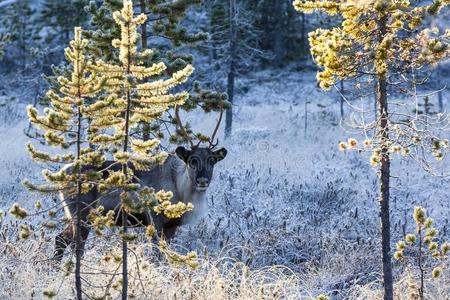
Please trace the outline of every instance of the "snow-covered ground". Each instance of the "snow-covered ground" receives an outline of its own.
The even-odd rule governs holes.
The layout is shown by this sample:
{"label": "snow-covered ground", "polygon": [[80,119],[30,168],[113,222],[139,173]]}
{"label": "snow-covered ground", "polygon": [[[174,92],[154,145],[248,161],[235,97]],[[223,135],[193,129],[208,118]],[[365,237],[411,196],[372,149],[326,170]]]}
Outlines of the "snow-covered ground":
{"label": "snow-covered ground", "polygon": [[[353,135],[340,127],[338,96],[334,93],[325,93],[317,89],[313,73],[275,72],[260,72],[240,84],[249,86],[248,93],[237,96],[232,137],[226,140],[220,136],[220,145],[228,149],[228,157],[216,166],[214,178],[208,192],[208,212],[198,224],[184,226],[177,234],[174,244],[184,250],[196,250],[205,258],[217,259],[224,256],[249,266],[252,271],[283,264],[293,272],[296,282],[291,285],[287,284],[288,278],[281,279],[286,284],[280,292],[286,292],[290,299],[314,297],[321,293],[336,295],[337,299],[347,298],[360,284],[366,291],[357,296],[363,299],[369,297],[368,291],[379,289],[379,229],[377,193],[377,175],[366,157],[356,152],[339,152],[337,143]],[[432,177],[412,162],[395,160],[393,164],[392,215],[392,227],[393,243],[402,237],[404,229],[412,231],[412,210],[417,204],[426,207],[430,216],[434,218],[444,237],[450,237],[448,193],[449,179]],[[33,179],[40,177],[40,168],[28,158],[24,146],[28,139],[23,133],[27,122],[19,119],[0,127],[0,209],[7,210],[14,201],[31,208],[38,196],[25,191],[20,183],[25,177]],[[216,115],[205,116],[198,111],[187,117],[195,130],[212,131]],[[51,254],[52,241],[48,239],[42,247],[41,258]],[[10,277],[0,287],[17,286],[17,279]],[[4,275],[12,260],[8,260],[0,265],[0,274]],[[91,242],[87,248],[99,247]],[[48,281],[55,277],[50,271]],[[8,220],[0,226],[10,226]],[[39,285],[45,286],[45,277]],[[271,276],[261,275],[269,281]],[[378,297],[375,291],[370,297]],[[449,162],[444,160],[444,168]]]}

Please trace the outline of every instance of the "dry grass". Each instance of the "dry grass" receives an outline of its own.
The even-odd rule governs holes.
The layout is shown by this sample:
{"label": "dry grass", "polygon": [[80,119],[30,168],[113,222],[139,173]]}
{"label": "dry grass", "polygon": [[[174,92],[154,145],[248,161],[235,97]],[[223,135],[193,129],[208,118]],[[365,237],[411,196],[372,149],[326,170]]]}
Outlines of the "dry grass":
{"label": "dry grass", "polygon": [[[377,259],[369,249],[362,251],[352,251],[347,247],[325,251],[319,261],[303,263],[303,272],[295,272],[284,266],[272,266],[256,269],[252,269],[228,255],[228,250],[213,258],[204,253],[199,260],[199,266],[195,271],[185,267],[170,266],[164,259],[158,259],[159,254],[155,247],[142,240],[130,245],[129,266],[129,291],[130,299],[208,299],[212,300],[233,299],[245,300],[264,299],[313,299],[320,294],[327,294],[333,299],[348,299],[363,300],[382,299],[380,276],[376,271]],[[60,265],[48,260],[52,252],[53,240],[42,234],[38,234],[25,241],[8,240],[4,234],[0,249],[0,299],[42,299],[44,291],[53,291],[57,293],[54,299],[74,299],[73,269],[67,273],[73,257],[69,254]],[[97,237],[86,252],[82,267],[85,294],[87,299],[119,299],[121,290],[121,268],[119,240],[114,234],[103,237]],[[417,274],[410,270],[404,270],[395,285],[395,300],[417,299]],[[449,272],[445,271],[439,279],[426,278],[426,299],[437,300],[448,299],[450,292]],[[358,271],[358,268],[366,268],[366,272]],[[9,237],[15,229],[9,228]],[[374,271],[367,270],[371,265]]]}
{"label": "dry grass", "polygon": [[[286,299],[309,299],[313,296],[306,294],[301,297],[301,282],[298,276],[285,267],[275,266],[255,270],[251,270],[242,263],[230,259],[225,256],[215,259],[201,258],[199,267],[195,270],[191,270],[185,267],[174,267],[161,260],[156,259],[150,245],[144,243],[130,246],[129,269],[130,282],[129,286],[130,298],[143,299]],[[0,247],[2,255],[0,259],[0,299],[28,299],[33,297],[42,298],[44,291],[53,291],[57,293],[56,299],[70,299],[74,298],[73,281],[73,274],[65,275],[68,264],[73,258],[68,256],[59,267],[53,262],[48,260],[51,246],[49,242],[32,239],[15,243],[5,242]],[[120,296],[121,286],[121,263],[114,258],[120,258],[119,246],[112,248],[110,243],[102,242],[87,251],[83,264],[84,291],[87,298],[96,299],[116,299]]]}
{"label": "dry grass", "polygon": [[[399,280],[394,284],[394,296],[395,300],[410,300],[419,299],[418,286],[419,281],[418,278],[417,273],[410,270],[406,270],[399,276]],[[448,271],[446,271],[439,278],[434,279],[429,276],[425,279],[424,298],[428,300],[441,300],[450,299],[450,275]],[[381,285],[379,281],[377,282],[372,282],[366,285],[353,287],[352,291],[350,294],[350,299],[361,300],[375,300],[382,299],[382,291],[380,288]]]}

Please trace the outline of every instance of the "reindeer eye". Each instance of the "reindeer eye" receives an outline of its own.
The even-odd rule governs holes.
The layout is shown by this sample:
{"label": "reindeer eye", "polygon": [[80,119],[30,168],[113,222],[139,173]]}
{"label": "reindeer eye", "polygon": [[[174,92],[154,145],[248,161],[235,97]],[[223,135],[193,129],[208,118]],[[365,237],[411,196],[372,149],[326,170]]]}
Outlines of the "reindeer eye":
{"label": "reindeer eye", "polygon": [[216,159],[212,156],[208,158],[208,165],[214,165],[216,163]]}
{"label": "reindeer eye", "polygon": [[198,158],[194,157],[193,157],[189,159],[189,165],[194,168],[197,168],[199,166],[199,162]]}

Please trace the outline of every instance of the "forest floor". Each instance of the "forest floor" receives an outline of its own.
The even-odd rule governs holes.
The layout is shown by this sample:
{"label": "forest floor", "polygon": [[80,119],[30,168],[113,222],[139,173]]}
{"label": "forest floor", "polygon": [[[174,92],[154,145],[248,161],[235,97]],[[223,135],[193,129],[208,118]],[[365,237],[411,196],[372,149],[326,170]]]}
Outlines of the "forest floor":
{"label": "forest floor", "polygon": [[[197,250],[201,259],[199,268],[195,271],[173,268],[148,258],[150,246],[138,243],[134,245],[137,260],[141,263],[147,259],[150,264],[140,271],[145,279],[145,288],[135,276],[131,288],[138,298],[157,299],[260,299],[311,299],[322,293],[337,299],[379,299],[380,292],[379,230],[376,171],[369,164],[368,155],[355,152],[339,152],[337,143],[350,137],[363,138],[341,127],[338,96],[335,92],[325,93],[317,89],[313,73],[276,72],[258,72],[237,85],[248,90],[239,94],[234,107],[233,133],[230,139],[220,137],[220,145],[228,149],[228,157],[216,166],[213,182],[208,191],[208,212],[196,224],[184,226],[177,234],[174,243],[181,252]],[[3,232],[0,263],[0,299],[27,299],[47,289],[59,290],[58,299],[67,299],[74,294],[70,284],[61,284],[61,272],[46,260],[51,254],[53,232],[45,232],[27,241],[16,241],[17,223],[7,217],[0,225]],[[422,170],[413,162],[394,159],[391,204],[393,245],[404,233],[413,231],[412,209],[418,205],[425,206],[444,237],[450,238],[448,195],[449,178],[433,177]],[[28,139],[23,133],[28,125],[23,115],[4,104],[0,112],[8,122],[0,126],[0,208],[6,211],[15,201],[32,210],[34,202],[42,196],[31,194],[20,185],[24,178],[37,180],[40,176],[40,168],[28,158],[25,148]],[[106,237],[103,243],[89,241],[85,269],[113,271],[114,267],[101,262],[102,255],[117,250]],[[398,299],[407,299],[415,273],[395,263]],[[216,116],[195,112],[186,117],[194,128],[208,133],[212,131]],[[430,299],[438,299],[449,292],[447,275],[436,281],[427,283]],[[106,282],[110,277],[106,276],[94,282]],[[93,294],[97,293],[95,287],[89,287]],[[345,118],[350,119],[347,105]],[[111,294],[118,295],[112,286]],[[39,220],[32,224],[38,228]]]}

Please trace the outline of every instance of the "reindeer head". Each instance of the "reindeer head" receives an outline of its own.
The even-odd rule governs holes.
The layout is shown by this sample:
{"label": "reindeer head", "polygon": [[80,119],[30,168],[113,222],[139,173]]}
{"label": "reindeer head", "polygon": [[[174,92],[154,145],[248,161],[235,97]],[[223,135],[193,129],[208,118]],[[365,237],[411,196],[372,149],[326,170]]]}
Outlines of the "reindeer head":
{"label": "reindeer head", "polygon": [[224,159],[227,154],[227,151],[224,147],[217,150],[214,149],[218,144],[218,138],[214,144],[214,140],[221,122],[223,110],[221,110],[218,121],[212,135],[209,139],[209,146],[200,147],[200,142],[196,145],[194,145],[191,139],[182,125],[179,115],[178,106],[175,109],[175,116],[177,125],[182,133],[189,142],[190,144],[190,150],[182,146],[177,147],[175,152],[178,157],[185,162],[188,169],[190,179],[196,191],[204,191],[208,188],[211,181],[215,164]]}
{"label": "reindeer head", "polygon": [[183,147],[184,146],[179,146],[176,150],[177,156],[185,162],[187,166],[189,171],[189,175],[194,186],[197,191],[203,191],[207,189],[212,178],[213,172],[214,167],[217,162],[225,158],[227,151],[225,148],[222,148],[214,151],[208,147],[195,147],[189,150]]}

